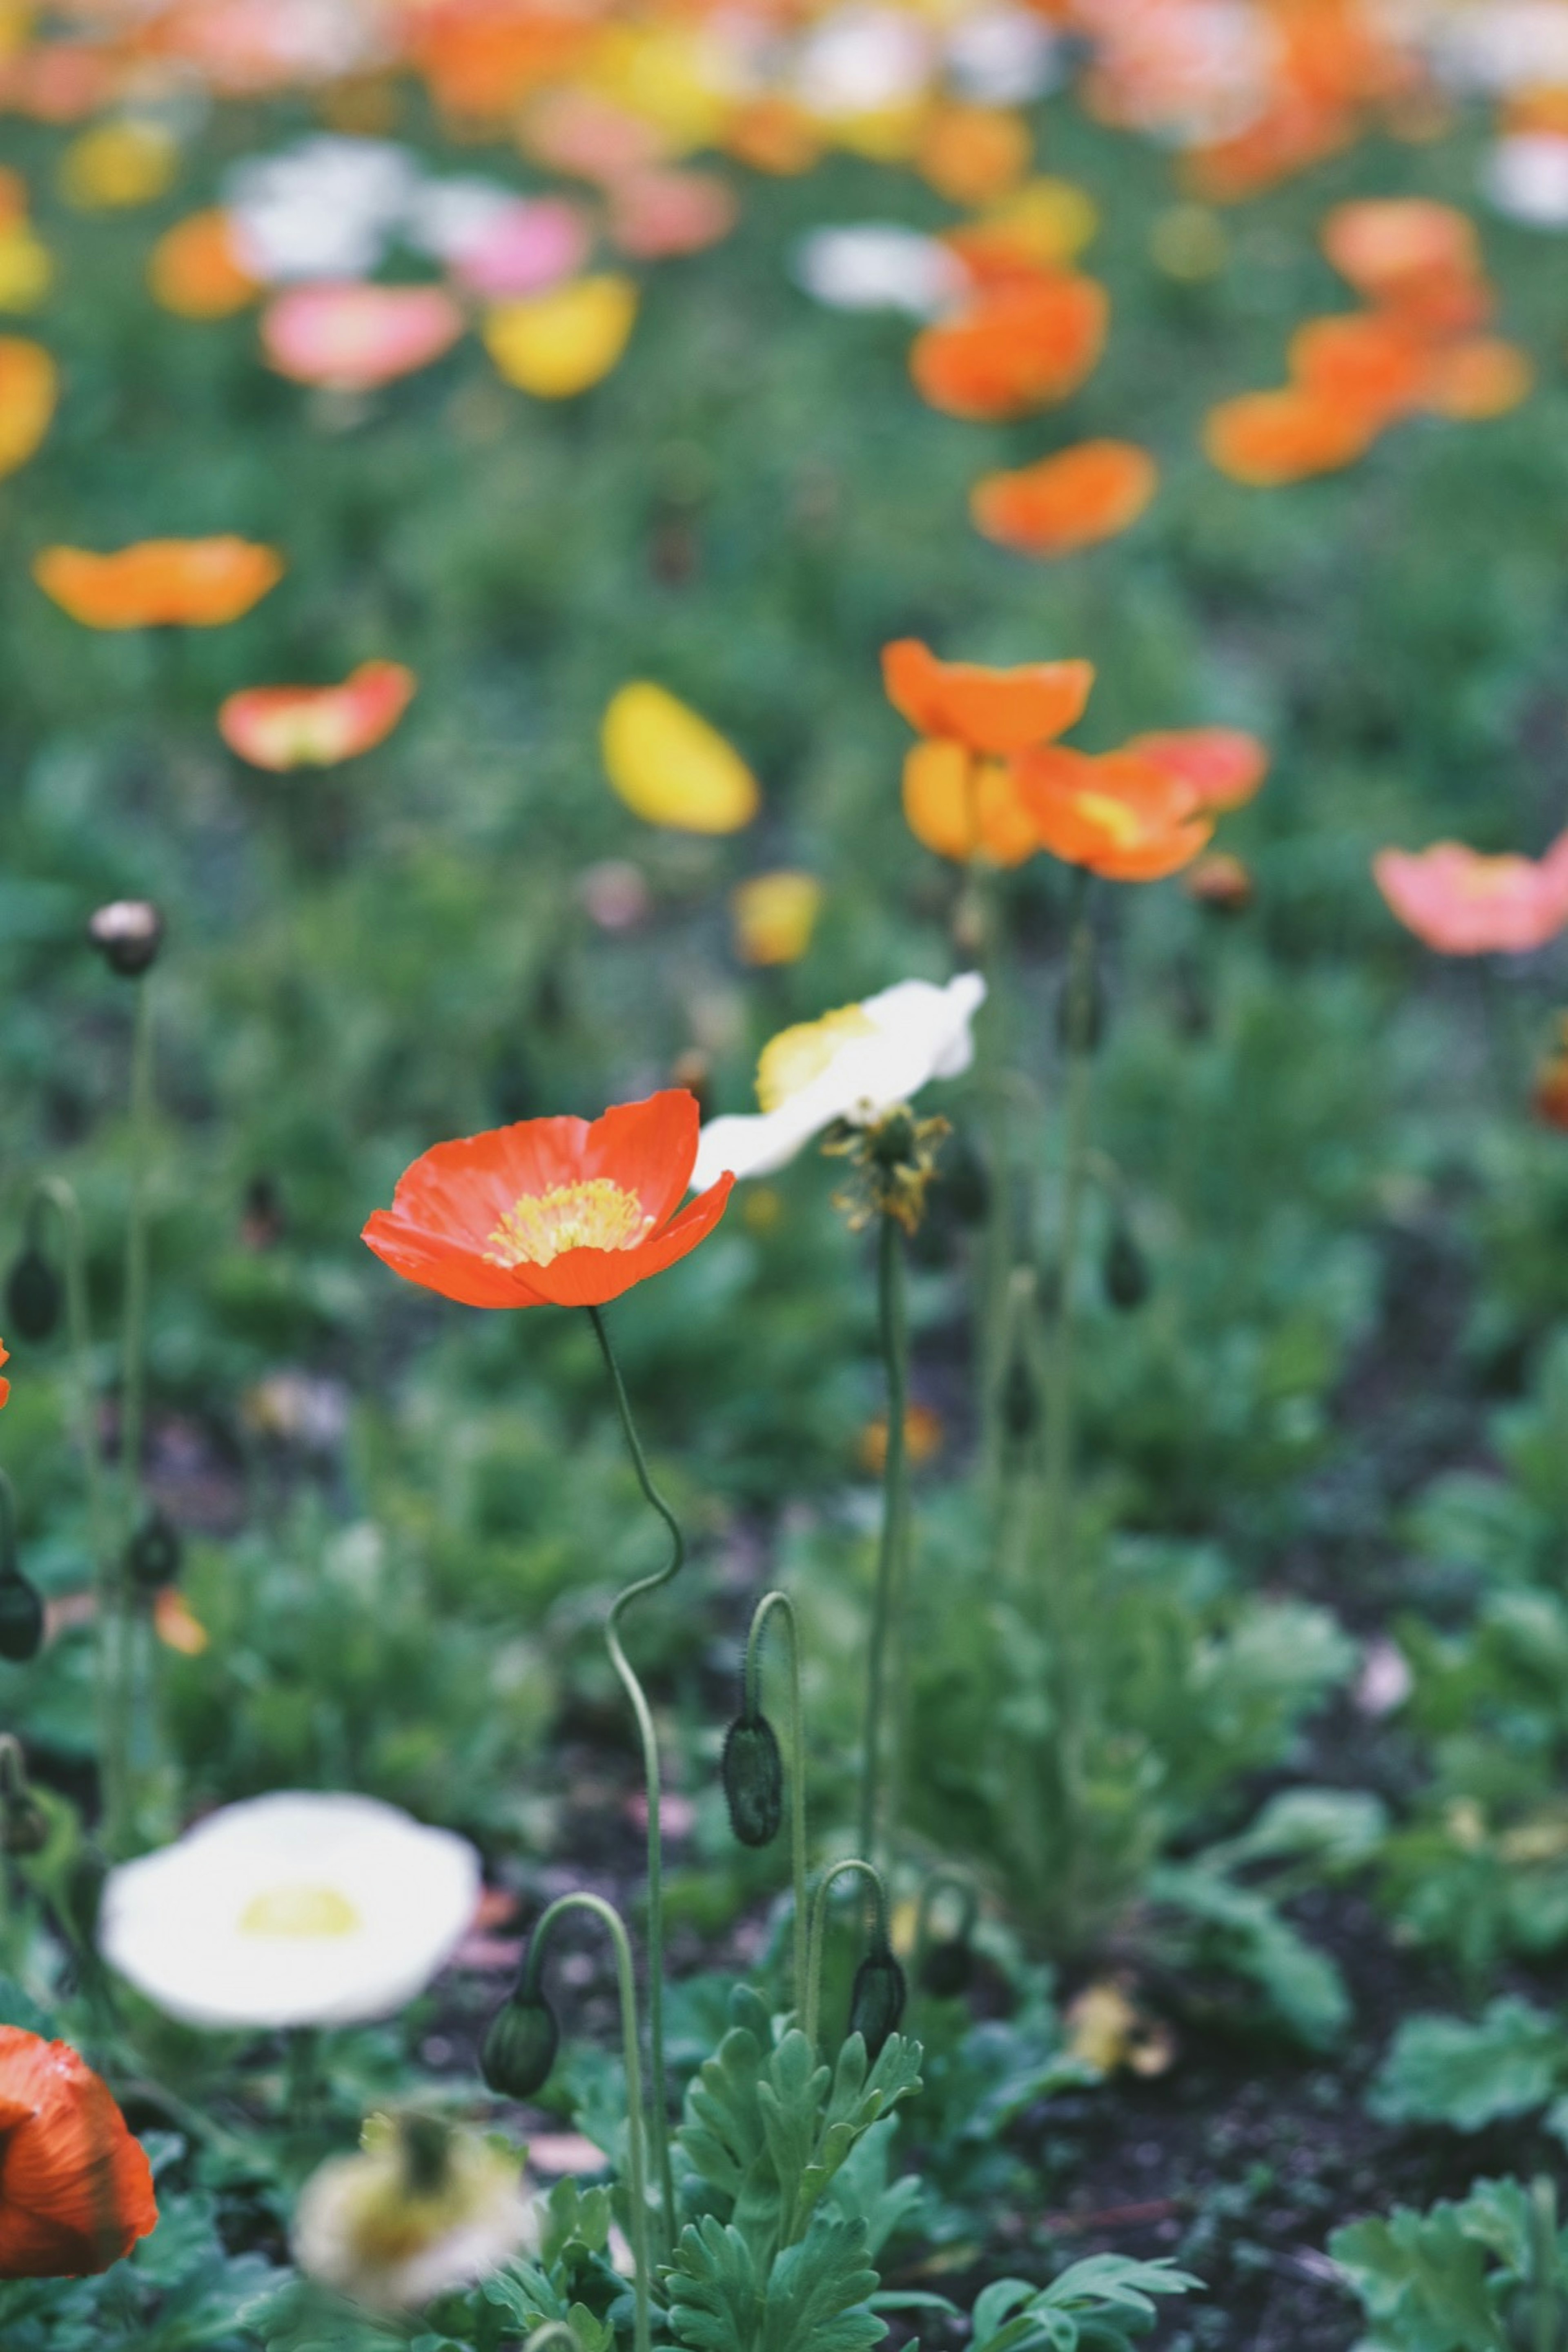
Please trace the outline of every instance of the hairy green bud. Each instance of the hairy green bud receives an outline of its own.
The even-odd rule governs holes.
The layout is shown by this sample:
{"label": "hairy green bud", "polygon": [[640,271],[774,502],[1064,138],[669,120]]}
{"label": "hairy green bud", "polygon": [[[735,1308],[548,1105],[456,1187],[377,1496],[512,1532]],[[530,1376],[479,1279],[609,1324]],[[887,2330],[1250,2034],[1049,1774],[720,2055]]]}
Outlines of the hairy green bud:
{"label": "hairy green bud", "polygon": [[885,1945],[868,1955],[858,1970],[853,1985],[847,2034],[860,2033],[865,2042],[868,2059],[874,2062],[900,2022],[908,1993],[903,1970],[889,1948]]}
{"label": "hairy green bud", "polygon": [[518,1988],[494,2016],[485,2034],[480,2053],[480,2069],[487,2085],[499,2095],[524,2101],[542,2089],[552,2071],[559,2047],[560,2028],[552,2008],[542,1993]]}
{"label": "hairy green bud", "polygon": [[740,1843],[751,1848],[764,1848],[777,1837],[783,1820],[784,1776],[779,1742],[767,1717],[760,1713],[751,1720],[742,1713],[731,1724],[724,1741],[721,1769],[722,1782],[733,1833]]}

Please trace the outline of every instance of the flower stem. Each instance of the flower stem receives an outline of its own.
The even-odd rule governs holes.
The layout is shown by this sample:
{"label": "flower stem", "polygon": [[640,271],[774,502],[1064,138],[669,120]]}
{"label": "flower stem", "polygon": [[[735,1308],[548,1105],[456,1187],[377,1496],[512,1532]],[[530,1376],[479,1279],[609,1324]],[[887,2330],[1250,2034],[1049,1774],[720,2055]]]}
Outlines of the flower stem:
{"label": "flower stem", "polygon": [[747,1719],[754,1721],[760,1712],[762,1643],[773,1616],[779,1615],[788,1633],[790,1666],[790,1790],[792,1873],[794,1901],[794,1988],[797,2013],[804,2011],[807,1976],[808,1945],[805,1751],[799,1632],[795,1610],[789,1595],[776,1590],[764,1595],[753,1613],[745,1652],[742,1687]]}
{"label": "flower stem", "polygon": [[864,1859],[851,1856],[829,1866],[819,1882],[812,1908],[804,2030],[814,2052],[817,2046],[820,2021],[822,1979],[828,1901],[832,1888],[839,1878],[852,1874],[859,1876],[868,1888],[874,1907],[873,1943],[884,1949],[889,1947],[889,1916],[886,1886],[879,1870]]}
{"label": "flower stem", "polygon": [[884,1472],[884,1504],[871,1625],[860,1810],[860,1846],[867,1854],[875,1856],[879,1844],[888,1658],[894,1599],[904,1545],[908,1504],[906,1443],[909,1346],[900,1230],[894,1216],[883,1212],[879,1239],[879,1318],[887,1390],[887,1436]]}
{"label": "flower stem", "polygon": [[1006,1367],[1007,1288],[1015,1255],[1011,1147],[1011,1100],[1005,1075],[1006,1002],[1004,971],[1004,913],[997,876],[975,864],[969,877],[970,905],[977,950],[976,961],[986,986],[986,998],[976,1025],[977,1082],[984,1106],[987,1182],[976,1349],[979,1380],[983,1470],[987,1489],[994,1489],[1000,1470],[1002,1453],[1001,1399]]}
{"label": "flower stem", "polygon": [[664,1943],[661,1817],[661,1775],[656,1727],[643,1687],[623,1648],[620,1629],[622,1617],[632,1603],[662,1589],[677,1575],[685,1559],[684,1537],[677,1518],[652,1482],[618,1364],[600,1307],[587,1309],[604,1357],[632,1464],[646,1501],[665,1524],[670,1537],[671,1554],[662,1569],[630,1584],[614,1600],[605,1636],[612,1664],[630,1702],[637,1727],[643,1759],[647,1811],[647,1903],[648,2009],[651,2090],[649,2114],[667,2243],[673,2245],[675,2234],[675,2200],[669,2152],[664,2032]]}
{"label": "flower stem", "polygon": [[1076,876],[1065,1012],[1067,1062],[1063,1172],[1056,1268],[1053,1328],[1044,1379],[1043,1496],[1048,1601],[1047,1633],[1050,1647],[1058,1770],[1068,1856],[1074,1853],[1078,1822],[1079,1694],[1073,1642],[1074,1508],[1073,1481],[1076,1448],[1076,1278],[1083,1206],[1090,1171],[1089,1118],[1093,1060],[1094,940],[1087,872]]}
{"label": "flower stem", "polygon": [[134,1658],[123,1562],[124,1550],[135,1535],[141,1509],[144,1409],[149,1247],[147,1186],[153,1113],[154,1039],[151,980],[146,975],[135,982],[130,1090],[132,1170],[127,1221],[123,1312],[121,1454],[122,1510],[121,1559],[110,1564],[109,1581],[113,1596],[114,1643],[105,1734],[105,1844],[111,1855],[123,1852],[134,1821],[132,1746],[134,1709]]}
{"label": "flower stem", "polygon": [[531,1936],[519,1990],[531,1996],[537,1994],[548,1939],[557,1919],[572,1909],[586,1911],[602,1921],[610,1935],[615,1951],[621,2017],[628,2118],[627,2167],[630,2240],[636,2272],[635,2352],[650,2352],[651,2337],[647,2182],[644,2139],[645,2114],[634,1968],[629,1940],[620,1914],[603,1898],[587,1893],[572,1893],[557,1899],[544,1910]]}

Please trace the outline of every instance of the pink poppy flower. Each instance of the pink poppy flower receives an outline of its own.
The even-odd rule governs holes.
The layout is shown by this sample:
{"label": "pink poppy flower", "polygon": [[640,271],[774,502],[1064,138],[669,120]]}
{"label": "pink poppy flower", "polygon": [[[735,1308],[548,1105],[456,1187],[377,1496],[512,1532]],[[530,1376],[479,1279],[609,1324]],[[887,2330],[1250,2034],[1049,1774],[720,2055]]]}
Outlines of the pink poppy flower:
{"label": "pink poppy flower", "polygon": [[438,287],[384,287],[347,280],[299,286],[278,295],[268,306],[260,320],[263,347],[271,367],[296,381],[351,392],[365,392],[423,368],[443,355],[464,331],[464,314],[449,294]]}
{"label": "pink poppy flower", "polygon": [[611,191],[611,236],[622,251],[639,259],[665,258],[697,252],[720,241],[734,228],[739,209],[732,189],[717,175],[695,171],[658,170],[636,173],[616,182]]}
{"label": "pink poppy flower", "polygon": [[589,226],[577,207],[563,197],[520,201],[494,215],[452,258],[452,275],[466,290],[490,300],[518,298],[542,291],[575,273],[585,261],[592,243]]}
{"label": "pink poppy flower", "polygon": [[1456,955],[1528,952],[1543,945],[1568,926],[1568,835],[1564,833],[1538,862],[1517,855],[1482,856],[1458,843],[1442,841],[1418,855],[1386,849],[1373,860],[1374,879],[1392,910],[1401,922],[1436,952]]}
{"label": "pink poppy flower", "polygon": [[229,747],[250,764],[279,773],[300,766],[330,766],[365,751],[386,739],[397,725],[416,688],[413,671],[391,661],[372,661],[360,665],[341,686],[322,688],[258,687],[228,696],[218,714],[219,731]]}

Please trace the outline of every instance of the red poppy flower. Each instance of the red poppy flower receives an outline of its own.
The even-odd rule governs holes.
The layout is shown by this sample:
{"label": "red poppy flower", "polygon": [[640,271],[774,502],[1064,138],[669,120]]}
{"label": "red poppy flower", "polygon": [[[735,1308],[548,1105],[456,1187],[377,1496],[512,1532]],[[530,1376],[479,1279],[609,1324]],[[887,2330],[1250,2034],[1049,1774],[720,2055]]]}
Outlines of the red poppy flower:
{"label": "red poppy flower", "polygon": [[106,2085],[72,2048],[14,2027],[0,2026],[0,2279],[96,2275],[129,2253],[137,2241],[155,2229],[158,2218],[150,2165]]}
{"label": "red poppy flower", "polygon": [[677,1215],[695,1163],[700,1124],[697,1098],[686,1089],[670,1089],[640,1102],[613,1108],[593,1123],[571,1117],[542,1118],[437,1146],[414,1163],[397,1185],[392,1209],[372,1215],[362,1236],[396,1274],[461,1303],[488,1307],[603,1305],[688,1255],[717,1225],[734,1181],[727,1173]]}
{"label": "red poppy flower", "polygon": [[230,748],[253,765],[280,772],[303,765],[328,766],[360,754],[383,741],[396,727],[416,688],[413,672],[402,665],[384,660],[363,663],[340,686],[318,688],[277,687],[245,689],[227,698],[218,711],[218,730]]}

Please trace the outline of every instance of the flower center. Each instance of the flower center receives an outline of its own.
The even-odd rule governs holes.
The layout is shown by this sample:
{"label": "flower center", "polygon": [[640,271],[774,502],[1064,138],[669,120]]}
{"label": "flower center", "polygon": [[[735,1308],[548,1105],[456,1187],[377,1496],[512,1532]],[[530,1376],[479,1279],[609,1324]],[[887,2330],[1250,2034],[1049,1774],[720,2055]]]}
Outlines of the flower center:
{"label": "flower center", "polygon": [[547,1267],[561,1255],[576,1249],[626,1250],[646,1240],[656,1220],[643,1210],[639,1197],[604,1177],[553,1187],[539,1196],[521,1195],[488,1238],[487,1261],[510,1268],[523,1264]]}
{"label": "flower center", "polygon": [[772,1112],[818,1078],[848,1040],[875,1034],[875,1024],[858,1003],[829,1013],[816,1022],[795,1025],[775,1035],[763,1049],[757,1068],[756,1091],[763,1111]]}
{"label": "flower center", "polygon": [[1145,826],[1138,813],[1123,802],[1110,794],[1086,788],[1076,794],[1077,806],[1082,816],[1103,831],[1115,848],[1132,848],[1138,846],[1144,837]]}
{"label": "flower center", "polygon": [[338,1937],[357,1932],[362,1923],[355,1906],[340,1892],[331,1887],[303,1884],[284,1884],[256,1895],[246,1906],[239,1919],[240,1933],[250,1936],[305,1939]]}

